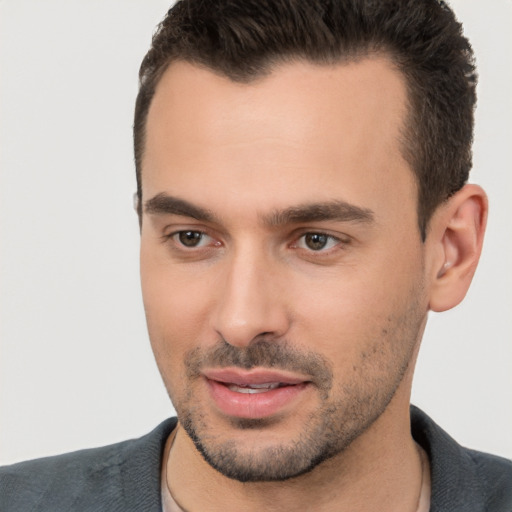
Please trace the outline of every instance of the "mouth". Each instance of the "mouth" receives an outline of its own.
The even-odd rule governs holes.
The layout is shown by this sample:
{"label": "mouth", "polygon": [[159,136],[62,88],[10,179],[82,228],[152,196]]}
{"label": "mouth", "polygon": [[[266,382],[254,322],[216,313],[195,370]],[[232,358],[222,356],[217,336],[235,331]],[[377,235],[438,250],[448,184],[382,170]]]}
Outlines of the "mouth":
{"label": "mouth", "polygon": [[286,386],[287,385],[279,382],[274,383],[250,384],[245,385],[229,384],[225,384],[229,390],[234,392],[251,394],[264,393],[277,388]]}
{"label": "mouth", "polygon": [[225,415],[240,418],[267,418],[292,407],[310,386],[312,381],[302,376],[274,370],[256,369],[247,371],[236,369],[211,369],[203,372],[214,406]]}

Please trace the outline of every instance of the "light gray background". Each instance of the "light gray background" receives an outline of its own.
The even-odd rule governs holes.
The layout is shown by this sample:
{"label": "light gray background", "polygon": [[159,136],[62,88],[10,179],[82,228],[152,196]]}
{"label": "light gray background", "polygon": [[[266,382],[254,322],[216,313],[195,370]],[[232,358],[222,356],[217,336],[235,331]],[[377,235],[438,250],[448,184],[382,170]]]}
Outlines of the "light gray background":
{"label": "light gray background", "polygon": [[[131,142],[132,111],[136,93],[138,65],[148,47],[153,28],[168,8],[168,2],[157,0],[0,0],[0,280],[0,464],[108,443],[143,434],[173,412],[154,364],[146,332],[138,276],[138,230],[131,199],[135,187]],[[512,227],[512,38],[512,1],[455,0],[451,1],[475,48],[481,77],[472,181],[482,184],[490,195],[491,209],[488,233],[480,268],[465,303],[449,313],[431,316],[419,361],[413,399],[464,445],[512,457]]]}

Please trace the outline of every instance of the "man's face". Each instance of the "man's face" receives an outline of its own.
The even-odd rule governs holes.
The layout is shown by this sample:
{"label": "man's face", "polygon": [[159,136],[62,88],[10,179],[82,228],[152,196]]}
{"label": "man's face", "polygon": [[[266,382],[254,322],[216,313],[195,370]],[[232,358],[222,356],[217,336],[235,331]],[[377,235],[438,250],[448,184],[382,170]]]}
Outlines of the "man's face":
{"label": "man's face", "polygon": [[400,151],[400,133],[406,113],[406,93],[403,79],[384,58],[328,67],[296,62],[278,67],[268,76],[249,84],[239,84],[184,62],[171,65],[159,83],[148,115],[146,148],[143,163],[143,208],[141,262],[142,287],[150,337],[160,371],[182,425],[208,462],[225,475],[240,480],[281,480],[304,472],[346,448],[380,417],[392,399],[407,405],[411,371],[407,371],[424,326],[428,302],[424,281],[424,252],[417,225],[415,180]]}

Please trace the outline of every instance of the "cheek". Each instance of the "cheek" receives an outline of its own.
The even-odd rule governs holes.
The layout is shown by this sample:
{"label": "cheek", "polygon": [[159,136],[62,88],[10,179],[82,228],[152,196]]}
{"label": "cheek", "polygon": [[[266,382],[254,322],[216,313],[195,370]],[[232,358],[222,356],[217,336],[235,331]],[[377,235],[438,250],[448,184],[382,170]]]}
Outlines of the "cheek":
{"label": "cheek", "polygon": [[413,327],[410,331],[406,326],[411,321],[415,326],[422,313],[422,294],[422,276],[420,267],[413,269],[411,263],[403,263],[402,272],[397,272],[391,262],[396,260],[383,258],[373,265],[367,264],[363,269],[355,267],[334,273],[322,280],[321,286],[310,287],[306,298],[297,302],[300,306],[296,312],[296,329],[292,338],[298,338],[303,344],[314,343],[314,348],[333,361],[341,371],[353,371],[355,363],[367,354],[395,352],[401,348],[396,344],[403,343],[408,346],[415,341],[415,332]]}
{"label": "cheek", "polygon": [[197,345],[199,341],[207,336],[205,319],[207,318],[208,302],[207,285],[208,281],[200,276],[190,276],[186,273],[180,271],[167,262],[162,263],[153,257],[145,255],[142,250],[141,257],[141,281],[143,298],[149,335],[155,356],[159,365],[163,359],[168,364],[178,365],[184,352]]}

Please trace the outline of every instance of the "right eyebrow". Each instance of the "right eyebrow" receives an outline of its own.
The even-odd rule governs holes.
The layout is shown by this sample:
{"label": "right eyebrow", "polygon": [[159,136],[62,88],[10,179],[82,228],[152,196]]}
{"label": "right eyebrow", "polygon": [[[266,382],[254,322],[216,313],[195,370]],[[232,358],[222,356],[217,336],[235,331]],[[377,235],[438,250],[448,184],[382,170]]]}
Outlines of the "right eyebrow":
{"label": "right eyebrow", "polygon": [[200,221],[211,222],[215,220],[214,215],[208,210],[192,204],[182,199],[177,198],[164,193],[160,193],[155,196],[144,203],[144,212],[153,215],[175,215],[192,218]]}

